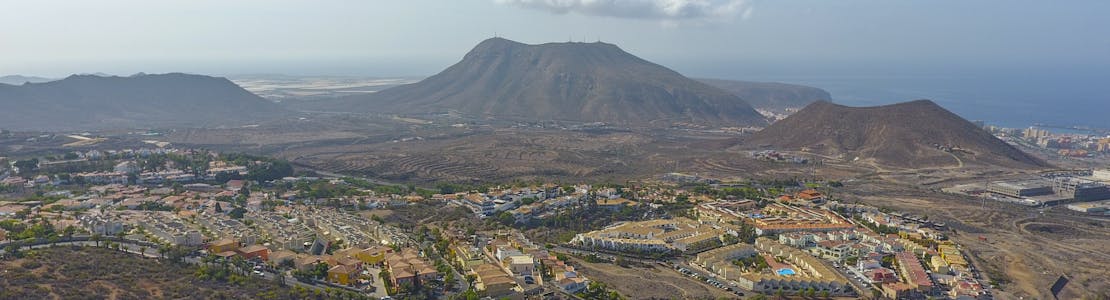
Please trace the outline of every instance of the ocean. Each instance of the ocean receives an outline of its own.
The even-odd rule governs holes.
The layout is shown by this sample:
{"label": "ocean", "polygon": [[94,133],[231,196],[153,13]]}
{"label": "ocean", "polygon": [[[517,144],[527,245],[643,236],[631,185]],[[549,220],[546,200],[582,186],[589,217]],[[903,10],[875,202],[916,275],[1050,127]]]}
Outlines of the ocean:
{"label": "ocean", "polygon": [[927,75],[875,74],[852,75],[848,74],[753,76],[745,76],[740,80],[773,81],[806,85],[824,89],[832,94],[834,102],[850,106],[868,106],[888,104],[919,99],[930,99],[949,110],[969,120],[980,120],[992,125],[1014,128],[1023,128],[1038,124],[1057,127],[1081,126],[1105,129],[1110,129],[1110,69],[1037,70],[1015,69],[1010,71],[934,71]]}

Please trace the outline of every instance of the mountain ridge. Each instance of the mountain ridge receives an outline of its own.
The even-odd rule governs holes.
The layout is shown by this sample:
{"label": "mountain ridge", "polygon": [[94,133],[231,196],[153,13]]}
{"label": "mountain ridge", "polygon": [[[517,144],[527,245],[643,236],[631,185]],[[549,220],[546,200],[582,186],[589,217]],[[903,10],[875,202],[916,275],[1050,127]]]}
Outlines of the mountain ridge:
{"label": "mountain ridge", "polygon": [[776,82],[765,82],[730,80],[706,78],[696,78],[694,79],[729,92],[743,99],[755,108],[774,111],[783,112],[787,109],[799,109],[813,102],[824,100],[831,101],[833,96],[827,91],[820,88],[795,84]]}
{"label": "mountain ridge", "polygon": [[657,121],[667,121],[716,124],[767,125],[766,120],[747,103],[732,94],[685,77],[679,73],[625,52],[615,45],[604,43],[551,43],[531,45],[494,37],[479,43],[458,62],[439,73],[414,84],[402,85],[371,94],[345,97],[323,107],[333,109],[348,109],[358,111],[412,114],[440,113],[453,111],[475,116],[523,120],[561,120],[644,125]]}
{"label": "mountain ridge", "polygon": [[11,129],[53,130],[185,126],[212,126],[238,124],[280,115],[288,112],[273,103],[243,89],[225,78],[179,73],[158,74],[150,75],[140,73],[129,77],[89,75],[72,75],[60,80],[19,85],[0,85],[0,106],[7,108],[0,113],[0,127]]}

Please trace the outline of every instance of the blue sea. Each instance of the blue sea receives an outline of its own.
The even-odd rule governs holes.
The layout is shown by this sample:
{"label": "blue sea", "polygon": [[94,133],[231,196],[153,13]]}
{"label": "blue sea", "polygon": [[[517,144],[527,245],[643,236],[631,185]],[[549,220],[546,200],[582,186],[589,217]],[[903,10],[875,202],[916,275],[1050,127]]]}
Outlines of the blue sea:
{"label": "blue sea", "polygon": [[743,75],[735,79],[758,81],[773,81],[806,85],[821,88],[831,93],[836,103],[852,106],[869,106],[895,103],[919,99],[929,99],[969,120],[980,120],[992,125],[1015,128],[1027,127],[1037,124],[1059,127],[1085,126],[1110,130],[1110,68],[1041,68],[1033,69],[1011,68],[1007,70],[974,71],[936,70],[925,72],[900,71],[870,72],[823,72],[818,75],[805,74]]}

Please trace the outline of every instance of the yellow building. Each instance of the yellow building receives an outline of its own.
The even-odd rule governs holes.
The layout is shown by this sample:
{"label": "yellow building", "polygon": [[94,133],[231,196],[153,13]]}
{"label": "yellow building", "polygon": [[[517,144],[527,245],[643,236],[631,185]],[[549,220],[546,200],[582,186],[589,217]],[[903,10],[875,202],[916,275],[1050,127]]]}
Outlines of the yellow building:
{"label": "yellow building", "polygon": [[382,246],[372,246],[374,247],[367,248],[357,252],[354,256],[365,264],[372,265],[376,265],[381,263],[385,258],[385,254],[392,252],[392,249]]}
{"label": "yellow building", "polygon": [[333,267],[328,270],[328,280],[331,282],[343,285],[347,285],[352,284],[353,280],[357,278],[358,269],[356,268],[344,265],[338,265]]}
{"label": "yellow building", "polygon": [[932,256],[930,259],[930,264],[934,272],[939,273],[945,274],[949,273],[950,269],[948,263],[944,259],[939,256]]}
{"label": "yellow building", "polygon": [[213,242],[209,245],[209,253],[219,253],[238,250],[239,246],[238,242],[232,239],[222,239],[217,241]]}

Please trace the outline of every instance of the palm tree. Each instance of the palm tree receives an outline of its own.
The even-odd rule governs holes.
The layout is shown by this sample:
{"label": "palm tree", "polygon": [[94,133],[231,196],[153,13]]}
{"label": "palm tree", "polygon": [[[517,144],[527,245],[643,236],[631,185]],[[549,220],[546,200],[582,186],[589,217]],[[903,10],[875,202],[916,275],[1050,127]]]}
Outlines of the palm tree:
{"label": "palm tree", "polygon": [[241,273],[246,274],[246,260],[242,258],[244,257],[238,256],[236,256],[232,258],[232,263],[236,268],[238,273]]}
{"label": "palm tree", "polygon": [[100,241],[102,237],[101,234],[97,233],[94,233],[92,236],[92,240],[95,241],[96,245],[96,247],[100,247]]}
{"label": "palm tree", "polygon": [[140,252],[140,256],[144,257],[145,259],[145,252],[147,249],[147,247],[146,246],[142,246],[139,248]]}

